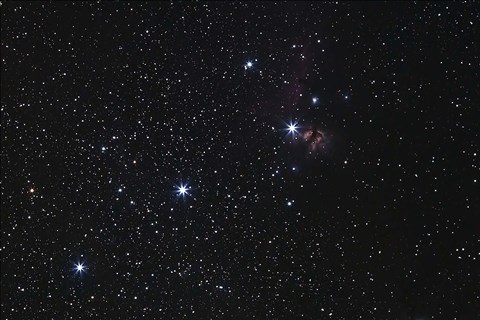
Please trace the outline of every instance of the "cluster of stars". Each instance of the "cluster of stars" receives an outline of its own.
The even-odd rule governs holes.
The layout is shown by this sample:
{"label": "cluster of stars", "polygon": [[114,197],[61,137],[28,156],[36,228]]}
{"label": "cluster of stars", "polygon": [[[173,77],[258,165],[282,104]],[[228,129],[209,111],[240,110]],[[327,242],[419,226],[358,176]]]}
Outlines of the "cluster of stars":
{"label": "cluster of stars", "polygon": [[478,293],[469,263],[479,261],[473,217],[478,210],[477,94],[475,64],[479,15],[474,3],[404,3],[190,2],[112,4],[50,3],[38,7],[35,3],[2,2],[2,137],[2,311],[5,318],[106,318],[189,319],[365,319],[431,318],[436,319],[475,319]]}

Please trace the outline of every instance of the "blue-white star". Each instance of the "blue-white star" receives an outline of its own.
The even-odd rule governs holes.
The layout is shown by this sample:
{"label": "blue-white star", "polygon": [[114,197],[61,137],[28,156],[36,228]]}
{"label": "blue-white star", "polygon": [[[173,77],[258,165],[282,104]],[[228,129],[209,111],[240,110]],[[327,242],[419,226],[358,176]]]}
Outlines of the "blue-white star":
{"label": "blue-white star", "polygon": [[297,123],[291,122],[290,122],[287,127],[288,133],[294,134],[297,133],[297,129],[299,128],[297,125]]}
{"label": "blue-white star", "polygon": [[77,262],[79,263],[75,263],[74,266],[73,270],[75,273],[76,274],[81,275],[86,272],[87,268],[88,269],[84,262]]}
{"label": "blue-white star", "polygon": [[186,197],[184,196],[189,195],[189,193],[188,191],[192,188],[187,185],[189,184],[185,184],[181,183],[180,185],[176,186],[176,190],[177,196],[179,196]]}
{"label": "blue-white star", "polygon": [[181,195],[186,194],[187,191],[185,190],[187,190],[185,186],[181,186],[178,191]]}
{"label": "blue-white star", "polygon": [[253,62],[251,61],[247,61],[245,65],[244,66],[245,70],[249,69],[253,67]]}

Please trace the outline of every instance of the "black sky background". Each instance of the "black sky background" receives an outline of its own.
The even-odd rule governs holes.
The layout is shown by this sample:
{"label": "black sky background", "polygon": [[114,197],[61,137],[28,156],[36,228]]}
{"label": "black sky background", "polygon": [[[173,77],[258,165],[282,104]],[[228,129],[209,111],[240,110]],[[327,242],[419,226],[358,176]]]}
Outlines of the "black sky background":
{"label": "black sky background", "polygon": [[[2,69],[1,76],[2,180],[1,187],[2,265],[1,293],[2,319],[471,319],[479,316],[478,260],[479,164],[479,7],[477,3],[383,2],[102,2],[5,2],[1,6]],[[310,127],[321,129],[328,138],[322,149],[312,152],[299,135]],[[175,188],[185,182],[191,187],[187,196],[178,196]],[[291,120],[299,126],[296,140],[286,129]],[[84,272],[74,272],[78,262],[88,267]]]}

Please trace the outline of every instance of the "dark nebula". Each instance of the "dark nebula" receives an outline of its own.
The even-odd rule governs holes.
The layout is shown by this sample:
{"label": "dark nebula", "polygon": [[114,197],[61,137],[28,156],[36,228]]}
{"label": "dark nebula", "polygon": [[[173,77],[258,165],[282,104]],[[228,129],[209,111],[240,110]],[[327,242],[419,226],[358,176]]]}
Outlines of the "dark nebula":
{"label": "dark nebula", "polygon": [[325,134],[322,130],[318,128],[313,127],[308,129],[303,133],[303,139],[308,146],[310,150],[314,151],[315,150],[324,146],[327,143]]}

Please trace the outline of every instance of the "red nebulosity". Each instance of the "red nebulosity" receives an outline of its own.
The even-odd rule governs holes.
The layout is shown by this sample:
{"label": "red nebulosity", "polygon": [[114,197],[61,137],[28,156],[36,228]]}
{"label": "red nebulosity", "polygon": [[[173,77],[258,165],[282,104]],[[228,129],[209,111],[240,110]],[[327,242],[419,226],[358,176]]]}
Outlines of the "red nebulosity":
{"label": "red nebulosity", "polygon": [[300,100],[305,94],[305,84],[313,66],[313,59],[314,53],[312,49],[312,44],[311,39],[305,36],[298,36],[285,45],[285,49],[288,53],[284,69],[282,69],[282,76],[277,78],[278,82],[271,94],[271,99],[264,100],[256,105],[260,107],[254,110],[264,114],[279,113],[286,111],[290,114],[300,107]]}
{"label": "red nebulosity", "polygon": [[326,137],[323,131],[317,128],[311,128],[306,130],[303,134],[303,138],[308,147],[310,151],[314,151],[325,146],[326,141]]}
{"label": "red nebulosity", "polygon": [[[313,63],[313,56],[312,45],[310,39],[304,36],[299,36],[292,40],[285,49],[289,51],[288,60],[286,64],[285,73],[280,79],[279,90],[273,95],[271,100],[263,103],[261,110],[265,110],[265,106],[269,109],[275,108],[274,111],[278,112],[285,108],[288,112],[292,112],[294,109],[299,107],[299,102],[305,90],[304,86],[304,82],[308,75],[311,71]],[[280,105],[282,107],[278,109]]]}
{"label": "red nebulosity", "polygon": [[291,108],[297,107],[300,99],[304,90],[301,80],[305,79],[311,70],[313,63],[313,57],[310,40],[304,37],[298,37],[292,42],[291,49],[293,54],[290,62],[294,67],[291,74],[291,80],[287,82],[288,84],[283,90],[285,95],[284,100]]}

